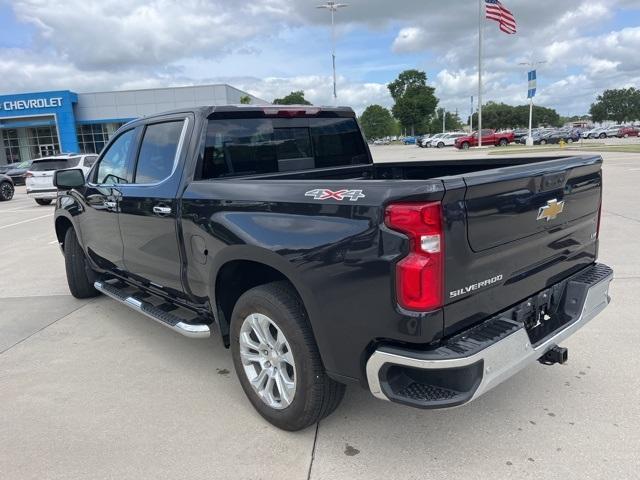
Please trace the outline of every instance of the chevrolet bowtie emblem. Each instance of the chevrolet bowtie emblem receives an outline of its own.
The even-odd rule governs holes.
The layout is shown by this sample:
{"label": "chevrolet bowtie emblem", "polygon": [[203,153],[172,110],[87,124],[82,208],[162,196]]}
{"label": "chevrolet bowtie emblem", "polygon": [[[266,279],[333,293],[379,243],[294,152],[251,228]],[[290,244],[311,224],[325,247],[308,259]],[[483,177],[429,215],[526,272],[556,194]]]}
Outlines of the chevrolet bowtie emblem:
{"label": "chevrolet bowtie emblem", "polygon": [[545,206],[539,208],[537,220],[544,220],[549,221],[556,218],[559,214],[563,212],[565,202],[563,201],[558,202],[556,198],[551,200],[549,200]]}

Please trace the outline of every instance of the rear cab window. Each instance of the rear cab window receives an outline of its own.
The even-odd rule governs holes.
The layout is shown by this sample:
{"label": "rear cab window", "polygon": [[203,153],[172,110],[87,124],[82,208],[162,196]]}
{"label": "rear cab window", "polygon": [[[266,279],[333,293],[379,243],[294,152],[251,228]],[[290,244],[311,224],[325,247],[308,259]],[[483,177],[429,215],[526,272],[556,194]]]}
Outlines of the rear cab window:
{"label": "rear cab window", "polygon": [[180,139],[185,123],[184,119],[177,121],[168,121],[160,123],[149,124],[145,128],[137,160],[134,183],[139,184],[151,184],[158,183],[169,177],[172,173],[177,160],[178,147],[180,143]]}
{"label": "rear cab window", "polygon": [[282,172],[317,168],[346,166],[369,163],[368,152],[355,118],[350,117],[270,118],[210,118],[207,128],[204,157],[201,170],[201,179],[207,179]]}
{"label": "rear cab window", "polygon": [[77,166],[79,161],[80,157],[73,157],[69,158],[57,158],[38,160],[33,161],[29,171],[51,171],[73,167]]}

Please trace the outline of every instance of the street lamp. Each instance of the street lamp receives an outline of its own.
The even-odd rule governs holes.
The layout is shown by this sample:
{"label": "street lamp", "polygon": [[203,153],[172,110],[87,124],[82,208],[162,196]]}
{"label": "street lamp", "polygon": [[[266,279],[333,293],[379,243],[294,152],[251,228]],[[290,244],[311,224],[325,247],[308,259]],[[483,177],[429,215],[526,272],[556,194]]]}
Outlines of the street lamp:
{"label": "street lamp", "polygon": [[[528,97],[530,101],[529,122],[529,126],[528,137],[526,141],[527,146],[533,146],[532,131],[532,114],[533,100],[533,96]],[[530,67],[533,71],[537,65],[548,63],[544,60],[540,61],[522,62],[518,64]]]}
{"label": "street lamp", "polygon": [[327,1],[325,4],[319,5],[316,8],[329,10],[331,13],[331,29],[332,55],[333,77],[333,90],[334,102],[338,101],[337,100],[336,80],[335,49],[335,28],[334,19],[335,13],[339,8],[343,8],[348,6],[348,4],[340,3],[333,1]]}

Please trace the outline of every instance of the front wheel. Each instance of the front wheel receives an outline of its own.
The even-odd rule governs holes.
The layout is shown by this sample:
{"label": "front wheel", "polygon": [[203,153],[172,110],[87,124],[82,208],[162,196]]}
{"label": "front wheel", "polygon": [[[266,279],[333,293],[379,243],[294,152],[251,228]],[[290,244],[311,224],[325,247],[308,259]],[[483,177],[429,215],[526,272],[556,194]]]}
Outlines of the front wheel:
{"label": "front wheel", "polygon": [[540,140],[540,145],[544,145],[548,142],[546,140]]}
{"label": "front wheel", "polygon": [[499,144],[499,146],[503,147],[507,145],[508,143],[509,142],[505,139],[500,139]]}
{"label": "front wheel", "polygon": [[39,205],[44,206],[49,205],[53,202],[52,201],[51,199],[35,199],[36,203]]}
{"label": "front wheel", "polygon": [[73,228],[69,228],[66,232],[64,242],[64,254],[67,280],[70,292],[74,297],[82,299],[96,297],[99,293],[94,286],[96,275],[91,269],[88,264],[84,253],[77,239],[77,237]]}
{"label": "front wheel", "polygon": [[601,133],[599,136],[600,139],[603,139],[607,137],[608,136],[604,133]]}
{"label": "front wheel", "polygon": [[7,181],[0,183],[0,201],[8,201],[12,199],[14,195],[15,190],[13,185],[8,181]]}
{"label": "front wheel", "polygon": [[468,150],[470,147],[470,146],[469,142],[464,142],[461,144],[461,148],[464,150]]}
{"label": "front wheel", "polygon": [[437,145],[437,148],[442,148],[444,147],[444,143],[443,142],[439,142]]}
{"label": "front wheel", "polygon": [[304,306],[295,291],[286,282],[274,282],[250,289],[240,297],[234,308],[231,320],[231,347],[234,366],[242,387],[253,406],[267,421],[284,430],[295,431],[303,429],[317,422],[334,411],[343,398],[345,386],[331,379],[325,372]]}

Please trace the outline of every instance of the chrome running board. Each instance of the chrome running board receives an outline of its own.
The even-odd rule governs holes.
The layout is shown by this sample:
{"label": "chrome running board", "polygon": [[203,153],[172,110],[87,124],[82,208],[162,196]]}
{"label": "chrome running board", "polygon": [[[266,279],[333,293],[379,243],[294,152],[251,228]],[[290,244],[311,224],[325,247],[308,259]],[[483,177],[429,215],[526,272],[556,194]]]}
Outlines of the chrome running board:
{"label": "chrome running board", "polygon": [[166,311],[159,307],[147,301],[136,298],[134,294],[125,293],[126,290],[133,287],[129,287],[122,289],[104,281],[95,281],[94,286],[98,291],[116,300],[134,310],[179,333],[184,336],[192,338],[208,338],[210,335],[210,327],[205,323],[197,323],[192,320],[198,320],[198,316],[189,321],[173,313]]}

